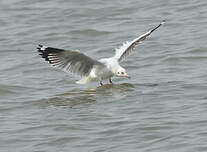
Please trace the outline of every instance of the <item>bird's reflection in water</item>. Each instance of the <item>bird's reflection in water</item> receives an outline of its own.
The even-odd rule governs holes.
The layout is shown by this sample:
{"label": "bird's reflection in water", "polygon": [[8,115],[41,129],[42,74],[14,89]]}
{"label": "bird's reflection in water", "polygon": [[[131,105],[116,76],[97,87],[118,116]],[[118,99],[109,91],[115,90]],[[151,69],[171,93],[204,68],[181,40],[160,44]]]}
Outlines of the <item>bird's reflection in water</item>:
{"label": "bird's reflection in water", "polygon": [[108,84],[98,87],[89,88],[83,89],[74,89],[61,94],[57,94],[55,97],[48,99],[48,104],[55,106],[69,107],[72,108],[77,107],[88,106],[93,103],[97,101],[99,99],[104,99],[109,98],[112,100],[114,97],[117,101],[117,98],[120,99],[124,97],[128,92],[133,91],[134,87],[132,84],[126,83],[122,83],[124,84]]}

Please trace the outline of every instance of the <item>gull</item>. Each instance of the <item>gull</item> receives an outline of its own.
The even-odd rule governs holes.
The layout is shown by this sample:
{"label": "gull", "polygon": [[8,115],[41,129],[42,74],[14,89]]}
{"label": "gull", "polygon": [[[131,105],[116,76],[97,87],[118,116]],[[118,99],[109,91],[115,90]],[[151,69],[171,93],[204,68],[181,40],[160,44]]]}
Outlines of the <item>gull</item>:
{"label": "gull", "polygon": [[99,60],[96,60],[89,57],[79,51],[71,50],[67,50],[50,47],[42,46],[44,45],[39,45],[37,48],[40,56],[46,60],[49,64],[56,68],[60,69],[65,72],[70,72],[76,75],[82,76],[81,77],[81,79],[75,83],[81,84],[85,84],[91,81],[99,81],[101,86],[103,85],[103,80],[108,79],[110,84],[112,84],[112,82],[111,78],[115,76],[117,77],[121,77],[130,78],[130,77],[126,72],[125,68],[123,68],[120,64],[135,48],[141,41],[145,40],[148,36],[166,22],[162,21],[159,25],[131,41],[123,43],[124,44],[120,47],[115,49],[115,54],[113,57],[107,58],[103,58]]}

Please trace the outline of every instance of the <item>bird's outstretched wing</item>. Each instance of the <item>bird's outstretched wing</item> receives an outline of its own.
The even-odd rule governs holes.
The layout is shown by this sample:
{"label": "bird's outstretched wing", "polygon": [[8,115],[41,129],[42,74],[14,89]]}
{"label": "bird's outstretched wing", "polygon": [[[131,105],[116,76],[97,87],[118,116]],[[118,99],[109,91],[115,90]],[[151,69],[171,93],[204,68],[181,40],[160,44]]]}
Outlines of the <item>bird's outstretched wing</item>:
{"label": "bird's outstretched wing", "polygon": [[166,22],[164,21],[163,20],[160,24],[151,30],[140,36],[129,42],[122,43],[124,44],[119,48],[115,49],[115,54],[114,58],[118,60],[120,62],[124,60],[137,45],[142,41],[146,39],[149,35],[163,24]]}
{"label": "bird's outstretched wing", "polygon": [[84,76],[84,77],[89,75],[91,70],[92,69],[94,65],[98,65],[103,64],[99,62],[95,60],[94,60],[87,56],[77,51],[66,50],[49,47],[46,47],[42,45],[39,45],[38,49],[37,47],[40,56],[46,60],[50,64],[54,67],[58,68],[66,72],[70,72],[75,74],[77,75]]}

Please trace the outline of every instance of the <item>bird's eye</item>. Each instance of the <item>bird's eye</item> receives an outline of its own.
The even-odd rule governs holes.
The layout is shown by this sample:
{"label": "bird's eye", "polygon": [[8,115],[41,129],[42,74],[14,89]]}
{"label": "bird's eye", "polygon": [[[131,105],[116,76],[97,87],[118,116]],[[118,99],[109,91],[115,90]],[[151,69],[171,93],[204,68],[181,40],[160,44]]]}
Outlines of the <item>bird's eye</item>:
{"label": "bird's eye", "polygon": [[117,73],[120,74],[120,72]]}
{"label": "bird's eye", "polygon": [[124,72],[121,72],[121,74],[124,74]]}

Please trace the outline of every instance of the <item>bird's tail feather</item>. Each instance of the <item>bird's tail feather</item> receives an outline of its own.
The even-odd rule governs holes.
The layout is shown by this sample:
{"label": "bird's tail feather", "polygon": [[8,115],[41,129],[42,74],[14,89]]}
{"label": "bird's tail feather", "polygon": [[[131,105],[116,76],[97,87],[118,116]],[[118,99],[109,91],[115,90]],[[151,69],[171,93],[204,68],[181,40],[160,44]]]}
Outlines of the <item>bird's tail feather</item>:
{"label": "bird's tail feather", "polygon": [[91,81],[91,78],[89,77],[84,77],[78,81],[75,82],[78,84],[85,84]]}

